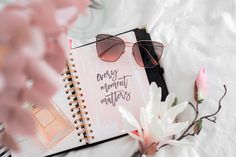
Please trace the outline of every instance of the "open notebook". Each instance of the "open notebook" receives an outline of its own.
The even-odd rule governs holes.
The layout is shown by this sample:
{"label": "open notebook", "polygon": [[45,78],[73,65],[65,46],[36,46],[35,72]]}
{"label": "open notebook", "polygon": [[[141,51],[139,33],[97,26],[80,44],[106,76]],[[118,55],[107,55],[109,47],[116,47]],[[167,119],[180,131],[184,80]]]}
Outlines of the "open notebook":
{"label": "open notebook", "polygon": [[[168,91],[163,76],[163,71],[160,66],[150,69],[146,69],[138,66],[133,57],[131,51],[132,47],[126,47],[125,52],[116,62],[105,62],[99,59],[96,52],[96,45],[94,42],[72,49],[69,53],[68,67],[63,73],[61,80],[62,80],[61,89],[52,99],[52,103],[56,105],[64,114],[69,121],[73,124],[75,129],[57,144],[48,150],[46,149],[42,149],[37,142],[24,138],[19,140],[19,142],[22,152],[17,154],[12,151],[12,157],[39,156],[48,156],[70,150],[99,143],[117,137],[124,135],[123,129],[133,130],[133,128],[129,128],[121,116],[118,110],[118,106],[123,106],[138,117],[140,107],[146,105],[148,101],[149,82],[154,81],[163,88],[163,98],[165,97]],[[117,35],[125,41],[134,42],[138,40],[147,40],[151,38],[144,28],[132,30]],[[114,84],[119,84],[119,86],[114,86]]]}

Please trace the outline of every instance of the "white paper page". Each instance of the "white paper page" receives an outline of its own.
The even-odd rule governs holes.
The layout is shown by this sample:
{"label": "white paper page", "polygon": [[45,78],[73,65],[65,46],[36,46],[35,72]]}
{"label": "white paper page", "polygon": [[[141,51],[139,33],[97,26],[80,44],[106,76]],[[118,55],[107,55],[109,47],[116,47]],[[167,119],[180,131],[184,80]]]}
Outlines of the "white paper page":
{"label": "white paper page", "polygon": [[[106,62],[99,59],[97,53],[96,48],[96,44],[91,44],[91,45],[71,50],[73,61],[77,70],[77,72],[73,75],[77,75],[80,83],[80,87],[82,88],[83,98],[87,107],[86,110],[90,119],[89,122],[92,126],[89,128],[94,131],[89,135],[94,136],[94,138],[91,143],[103,140],[123,134],[125,134],[120,131],[128,127],[118,110],[118,106],[123,106],[132,113],[133,113],[138,120],[140,108],[141,106],[145,106],[147,104],[149,84],[146,73],[144,68],[140,67],[135,61],[132,54],[132,47],[126,47],[125,52],[116,62]],[[120,35],[119,37],[126,41],[131,42],[136,42],[136,38],[134,32],[130,32],[125,34]],[[105,84],[111,84],[118,81],[119,81],[127,85],[125,86],[121,86],[117,88],[113,87],[106,91],[104,87]],[[105,99],[110,99],[113,101],[106,104]],[[111,78],[105,77],[105,73],[109,73],[110,77]],[[128,128],[129,132],[135,128]],[[115,91],[116,93],[116,99],[115,96]],[[120,93],[120,97],[118,96]]]}

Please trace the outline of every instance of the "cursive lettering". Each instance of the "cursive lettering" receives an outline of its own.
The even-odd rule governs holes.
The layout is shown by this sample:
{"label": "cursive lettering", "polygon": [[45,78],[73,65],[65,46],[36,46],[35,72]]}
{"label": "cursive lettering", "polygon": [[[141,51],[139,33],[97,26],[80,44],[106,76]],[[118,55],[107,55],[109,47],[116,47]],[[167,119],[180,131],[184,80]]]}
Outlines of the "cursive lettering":
{"label": "cursive lettering", "polygon": [[111,71],[108,70],[104,73],[102,74],[98,73],[97,76],[97,80],[98,82],[102,81],[106,78],[111,79],[113,81],[117,80],[118,69],[114,70],[109,70]]}
{"label": "cursive lettering", "polygon": [[117,69],[113,70],[107,70],[103,73],[97,73],[96,77],[97,79],[97,81],[100,85],[100,90],[103,91],[104,91],[104,96],[101,100],[101,104],[116,106],[117,102],[120,101],[130,101],[131,97],[131,93],[128,89],[129,83],[129,81],[132,76],[133,75],[126,75],[120,76],[118,75],[119,70]]}
{"label": "cursive lettering", "polygon": [[109,93],[111,94],[105,95],[105,99],[104,97],[101,101],[102,105],[104,103],[107,105],[111,104],[112,106],[116,106],[116,103],[120,100],[122,100],[129,101],[131,97],[130,96],[130,92],[123,90],[119,90],[117,91]]}
{"label": "cursive lettering", "polygon": [[122,77],[117,79],[117,81],[110,83],[105,83],[104,85],[100,87],[102,91],[103,90],[106,90],[104,91],[109,92],[109,90],[114,89],[112,88],[117,89],[119,88],[117,87],[124,87],[126,90],[128,86],[128,78],[132,76],[130,75],[126,75]]}

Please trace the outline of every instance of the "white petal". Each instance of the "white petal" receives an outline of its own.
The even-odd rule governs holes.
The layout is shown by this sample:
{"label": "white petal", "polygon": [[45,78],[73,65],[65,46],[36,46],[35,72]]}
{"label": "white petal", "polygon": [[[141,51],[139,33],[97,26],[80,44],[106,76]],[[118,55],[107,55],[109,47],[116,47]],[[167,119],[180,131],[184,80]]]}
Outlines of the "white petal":
{"label": "white petal", "polygon": [[172,123],[175,119],[178,114],[184,111],[184,110],[187,106],[187,103],[189,102],[185,102],[183,103],[175,105],[177,106],[172,107],[165,113],[163,117],[163,121],[166,123]]}
{"label": "white petal", "polygon": [[166,112],[168,109],[167,107],[169,106],[164,102],[159,102],[158,105],[159,103],[158,107],[157,114],[159,117],[163,117],[163,116]]}
{"label": "white petal", "polygon": [[161,102],[161,106],[160,104],[158,111],[158,115],[161,117],[163,117],[163,116],[167,111],[170,107],[171,108],[173,103],[175,99],[175,94],[174,93],[170,93],[166,98],[164,102]]}
{"label": "white petal", "polygon": [[149,118],[148,120],[148,115],[145,109],[142,107],[140,111],[140,123],[143,130],[144,136],[145,137],[149,136],[148,135],[149,130],[148,129],[148,125],[150,122]]}
{"label": "white petal", "polygon": [[136,129],[137,129],[139,134],[142,136],[143,136],[143,134],[141,128],[139,124],[133,115],[124,108],[121,106],[119,106],[119,110],[122,115],[127,121],[130,125],[131,125]]}
{"label": "white petal", "polygon": [[158,88],[155,82],[152,82],[150,86],[149,97],[149,102],[146,107],[147,114],[149,115],[149,119],[151,119],[155,117],[155,116],[159,116],[157,115],[158,113],[159,108],[160,110],[161,92],[161,88]]}
{"label": "white petal", "polygon": [[127,130],[121,130],[122,133],[127,134],[128,132],[129,136],[131,136],[133,138],[142,142],[144,142],[144,139],[142,137],[138,136],[135,134]]}
{"label": "white petal", "polygon": [[170,108],[171,108],[172,104],[174,103],[175,97],[176,97],[174,93],[171,93],[166,97],[165,102],[167,105],[167,110],[165,112]]}
{"label": "white petal", "polygon": [[142,107],[140,111],[140,122],[142,129],[146,130],[144,129],[146,129],[148,124],[149,124],[150,120],[149,122],[148,116],[146,110]]}
{"label": "white petal", "polygon": [[152,82],[150,86],[150,93],[149,91],[150,99],[152,100],[159,101],[157,102],[161,101],[162,88],[161,90],[160,86],[159,88],[155,82]]}
{"label": "white petal", "polygon": [[144,142],[143,138],[140,137],[136,135],[131,132],[127,133],[130,134],[128,135],[135,139],[139,141]]}
{"label": "white petal", "polygon": [[159,121],[159,118],[153,118],[151,121],[151,122],[148,126],[149,133],[152,138],[155,138],[152,140],[157,141],[161,141],[159,140],[165,137],[165,129],[164,131],[165,127],[162,123],[160,119]]}
{"label": "white petal", "polygon": [[186,127],[187,129],[187,127],[189,123],[187,122],[183,122],[179,123],[175,123],[169,126],[166,130],[166,135],[167,137],[173,135],[177,134],[184,130]]}

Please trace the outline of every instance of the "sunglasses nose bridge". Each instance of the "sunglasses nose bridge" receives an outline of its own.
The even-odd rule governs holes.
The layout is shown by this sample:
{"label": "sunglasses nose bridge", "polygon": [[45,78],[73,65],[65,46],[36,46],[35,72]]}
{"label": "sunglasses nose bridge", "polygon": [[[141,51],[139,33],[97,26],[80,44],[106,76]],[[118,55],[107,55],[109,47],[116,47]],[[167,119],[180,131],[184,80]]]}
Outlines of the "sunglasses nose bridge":
{"label": "sunglasses nose bridge", "polygon": [[126,41],[125,44],[126,47],[132,47],[133,43],[131,42]]}

